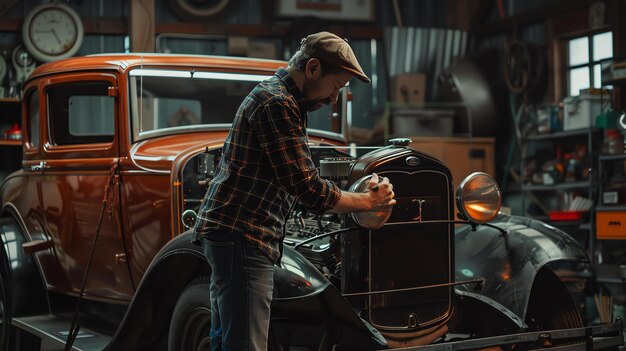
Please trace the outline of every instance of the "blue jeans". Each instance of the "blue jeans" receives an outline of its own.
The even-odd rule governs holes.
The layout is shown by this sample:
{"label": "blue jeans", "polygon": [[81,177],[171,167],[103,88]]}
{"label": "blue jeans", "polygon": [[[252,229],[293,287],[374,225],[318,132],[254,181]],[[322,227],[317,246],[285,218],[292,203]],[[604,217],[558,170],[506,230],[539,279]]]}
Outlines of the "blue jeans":
{"label": "blue jeans", "polygon": [[242,233],[218,232],[211,232],[203,240],[204,252],[211,266],[210,292],[211,314],[211,347],[213,351],[225,351],[266,350],[267,346],[270,315],[270,305],[273,293],[274,265],[254,244],[247,241]]}

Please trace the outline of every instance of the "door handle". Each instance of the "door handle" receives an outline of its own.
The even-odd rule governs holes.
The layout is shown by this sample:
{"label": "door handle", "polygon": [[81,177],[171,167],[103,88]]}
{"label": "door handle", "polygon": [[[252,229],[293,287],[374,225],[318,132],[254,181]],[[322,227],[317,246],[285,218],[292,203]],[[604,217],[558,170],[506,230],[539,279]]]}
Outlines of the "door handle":
{"label": "door handle", "polygon": [[33,171],[41,171],[46,168],[49,168],[45,165],[47,164],[43,161],[41,161],[37,164],[30,165],[30,170]]}

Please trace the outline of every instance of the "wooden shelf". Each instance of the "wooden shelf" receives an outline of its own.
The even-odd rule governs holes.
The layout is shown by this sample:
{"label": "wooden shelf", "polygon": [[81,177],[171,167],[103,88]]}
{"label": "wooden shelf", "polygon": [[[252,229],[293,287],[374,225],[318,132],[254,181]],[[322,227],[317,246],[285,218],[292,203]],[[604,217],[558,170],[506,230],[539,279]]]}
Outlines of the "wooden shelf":
{"label": "wooden shelf", "polygon": [[599,160],[601,161],[620,160],[625,160],[626,158],[626,154],[603,154],[599,155]]}
{"label": "wooden shelf", "polygon": [[0,139],[0,145],[9,146],[20,146],[22,145],[22,141],[20,140],[2,139]]}
{"label": "wooden shelf", "polygon": [[568,189],[584,188],[590,186],[590,181],[579,181],[581,182],[562,183],[551,185],[546,185],[522,184],[522,190],[531,191],[548,191]]}
{"label": "wooden shelf", "polygon": [[595,210],[596,210],[596,212],[600,211],[605,212],[609,212],[613,211],[620,212],[626,211],[626,205],[604,205],[600,206],[597,206]]}
{"label": "wooden shelf", "polygon": [[579,129],[564,131],[557,132],[553,133],[543,134],[534,135],[526,137],[526,141],[533,141],[548,140],[560,138],[565,138],[586,135],[590,133],[594,133],[600,130],[596,128],[582,128],[584,129]]}

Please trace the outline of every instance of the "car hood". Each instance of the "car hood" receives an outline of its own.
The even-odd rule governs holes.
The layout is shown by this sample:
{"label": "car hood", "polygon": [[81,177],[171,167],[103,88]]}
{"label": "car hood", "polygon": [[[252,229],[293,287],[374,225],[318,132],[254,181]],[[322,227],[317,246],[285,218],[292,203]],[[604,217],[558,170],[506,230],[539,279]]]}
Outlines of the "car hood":
{"label": "car hood", "polygon": [[173,135],[143,140],[133,145],[130,152],[130,156],[134,164],[145,170],[164,171],[170,171],[172,163],[180,154],[185,153],[203,150],[208,147],[210,149],[221,147],[229,131],[212,131],[210,132],[197,132]]}

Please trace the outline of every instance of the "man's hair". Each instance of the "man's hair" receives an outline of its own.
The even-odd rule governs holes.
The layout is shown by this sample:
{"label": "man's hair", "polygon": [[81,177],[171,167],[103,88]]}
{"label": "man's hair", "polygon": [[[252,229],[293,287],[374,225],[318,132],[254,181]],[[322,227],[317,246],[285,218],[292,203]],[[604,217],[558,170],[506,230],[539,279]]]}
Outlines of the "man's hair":
{"label": "man's hair", "polygon": [[[314,57],[300,50],[298,50],[292,57],[289,61],[288,65],[295,68],[298,71],[303,72],[305,71],[307,62]],[[343,70],[341,68],[337,67],[327,64],[320,60],[321,67],[322,71],[322,75],[330,74],[335,73],[341,72]]]}

